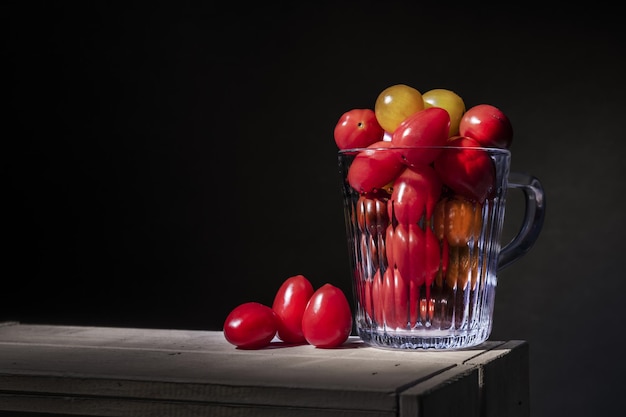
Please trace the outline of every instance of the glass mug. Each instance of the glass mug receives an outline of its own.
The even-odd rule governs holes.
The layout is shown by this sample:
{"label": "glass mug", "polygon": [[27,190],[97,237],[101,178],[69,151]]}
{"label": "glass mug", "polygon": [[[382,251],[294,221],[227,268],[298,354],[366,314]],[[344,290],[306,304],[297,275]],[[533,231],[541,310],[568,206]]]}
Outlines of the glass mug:
{"label": "glass mug", "polygon": [[[359,337],[370,346],[393,349],[457,349],[475,346],[487,340],[492,330],[497,272],[517,260],[530,249],[540,234],[545,212],[545,197],[541,183],[533,175],[510,172],[511,153],[508,149],[490,148],[445,147],[392,147],[349,149],[339,151],[338,158],[355,306],[355,325]],[[520,229],[512,240],[503,247],[500,242],[504,221],[507,190],[512,188],[522,189],[525,197],[525,213]]]}

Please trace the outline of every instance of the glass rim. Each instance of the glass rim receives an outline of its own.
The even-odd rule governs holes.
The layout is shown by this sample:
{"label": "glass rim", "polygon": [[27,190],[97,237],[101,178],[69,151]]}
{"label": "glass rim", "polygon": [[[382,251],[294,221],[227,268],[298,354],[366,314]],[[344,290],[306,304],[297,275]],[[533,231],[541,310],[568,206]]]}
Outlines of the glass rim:
{"label": "glass rim", "polygon": [[363,151],[373,151],[377,152],[382,151],[407,150],[417,150],[421,149],[426,150],[444,149],[461,150],[485,151],[491,154],[511,155],[511,150],[504,148],[479,146],[463,147],[448,145],[430,145],[407,146],[402,146],[367,147],[362,147],[342,149],[338,149],[338,155],[355,155]]}

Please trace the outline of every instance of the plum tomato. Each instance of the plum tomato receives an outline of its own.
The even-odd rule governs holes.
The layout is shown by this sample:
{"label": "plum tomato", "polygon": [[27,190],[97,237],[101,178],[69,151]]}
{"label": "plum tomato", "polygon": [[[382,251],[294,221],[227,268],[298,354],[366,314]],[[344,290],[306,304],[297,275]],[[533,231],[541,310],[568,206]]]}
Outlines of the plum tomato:
{"label": "plum tomato", "polygon": [[465,246],[471,241],[478,241],[482,227],[482,205],[476,202],[471,201],[459,195],[454,196],[443,198],[437,203],[433,217],[433,229],[436,233],[438,239],[442,240],[444,239],[454,246]]}
{"label": "plum tomato", "polygon": [[339,149],[346,149],[363,148],[383,139],[384,131],[378,122],[375,113],[372,109],[353,109],[344,113],[340,118],[334,129],[334,139]]}
{"label": "plum tomato", "polygon": [[223,331],[225,339],[230,343],[241,349],[259,349],[268,345],[275,336],[277,331],[278,321],[274,311],[269,306],[256,302],[247,302],[237,306],[229,313],[224,322]]}
{"label": "plum tomato", "polygon": [[395,179],[393,186],[393,191],[390,200],[387,205],[389,219],[395,219],[398,223],[405,224],[413,223],[417,224],[422,218],[430,219],[441,193],[442,184],[437,174],[431,166],[427,165],[408,167]]}
{"label": "plum tomato", "polygon": [[394,268],[389,268],[384,272],[383,288],[384,294],[383,298],[384,302],[384,309],[386,320],[385,324],[393,328],[405,329],[409,321],[409,293],[410,283],[403,278],[398,269]]}
{"label": "plum tomato", "polygon": [[471,138],[477,141],[482,147],[494,147],[508,149],[512,143],[513,133],[512,125],[509,119],[502,110],[492,105],[486,104],[479,104],[468,109],[464,114],[459,125],[459,135]]}
{"label": "plum tomato", "polygon": [[426,257],[425,253],[426,243],[424,230],[418,224],[398,224],[395,229],[393,247],[393,255],[395,263],[400,274],[406,279],[414,282],[417,286],[421,286],[424,282],[426,277]]}
{"label": "plum tomato", "polygon": [[371,287],[371,299],[372,311],[370,315],[377,324],[382,326],[384,323],[383,298],[383,273],[381,273],[380,269],[377,269],[372,280]]}
{"label": "plum tomato", "polygon": [[378,121],[385,131],[392,134],[402,121],[413,114],[424,109],[424,102],[421,93],[416,89],[404,84],[398,84],[387,87],[379,94],[375,102],[374,110]]}
{"label": "plum tomato", "polygon": [[[441,146],[445,146],[449,137],[450,119],[448,112],[444,109],[436,107],[433,107],[416,112],[400,124],[392,136],[391,142],[393,146],[402,147]],[[409,165],[424,164],[430,164],[441,150],[436,148],[434,149],[404,149],[402,152],[402,157],[405,163]]]}
{"label": "plum tomato", "polygon": [[388,141],[378,141],[358,153],[349,168],[347,175],[347,181],[356,191],[362,194],[375,193],[388,185],[405,168],[398,152],[387,149],[383,151],[377,151],[376,148],[390,148],[393,144]]}
{"label": "plum tomato", "polygon": [[302,318],[307,304],[314,291],[312,284],[305,276],[300,274],[292,276],[286,279],[279,288],[275,296],[272,307],[278,319],[277,336],[283,341],[287,343],[302,343],[306,342],[302,330]]}
{"label": "plum tomato", "polygon": [[438,88],[430,90],[424,93],[423,97],[425,108],[438,107],[447,110],[450,116],[450,123],[449,136],[454,136],[458,135],[460,121],[466,110],[466,107],[463,99],[457,94],[451,90]]}
{"label": "plum tomato", "polygon": [[361,231],[365,232],[367,230],[370,235],[377,236],[377,234],[386,232],[389,222],[387,207],[386,203],[383,199],[375,198],[369,198],[366,196],[360,196],[356,205],[356,219]]}
{"label": "plum tomato", "polygon": [[388,267],[395,267],[395,261],[393,257],[393,248],[394,234],[395,230],[394,229],[394,225],[390,222],[386,229],[385,236],[385,249],[384,253],[386,257]]}
{"label": "plum tomato", "polygon": [[494,191],[495,183],[495,167],[488,153],[483,149],[475,149],[480,147],[479,143],[471,138],[456,136],[449,139],[450,148],[439,154],[433,165],[435,170],[444,184],[458,194],[482,204],[489,195]]}
{"label": "plum tomato", "polygon": [[383,274],[380,290],[380,296],[381,304],[377,307],[382,309],[383,313],[383,319],[385,326],[394,328],[397,327],[396,316],[396,310],[394,288],[394,268],[387,268]]}
{"label": "plum tomato", "polygon": [[351,332],[353,322],[351,308],[347,299],[343,291],[339,288],[329,283],[326,283],[315,291],[308,303],[303,316],[302,325],[304,336],[309,344],[319,348],[331,348],[339,346],[347,340]]}
{"label": "plum tomato", "polygon": [[441,263],[441,254],[442,250],[439,241],[433,231],[430,227],[424,227],[425,237],[425,283],[427,287],[430,287],[440,269]]}

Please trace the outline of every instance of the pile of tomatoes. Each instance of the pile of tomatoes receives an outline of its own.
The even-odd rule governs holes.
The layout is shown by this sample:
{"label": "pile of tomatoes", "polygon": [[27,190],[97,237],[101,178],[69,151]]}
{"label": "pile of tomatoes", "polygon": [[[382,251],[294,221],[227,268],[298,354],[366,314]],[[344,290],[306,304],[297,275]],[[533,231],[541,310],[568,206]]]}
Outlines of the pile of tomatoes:
{"label": "pile of tomatoes", "polygon": [[478,258],[470,255],[477,253],[483,227],[482,218],[484,202],[497,196],[495,156],[510,147],[513,135],[511,122],[501,109],[489,104],[480,104],[467,109],[463,99],[451,90],[435,89],[422,94],[416,89],[404,84],[396,84],[380,92],[372,108],[357,108],[346,112],[339,119],[334,130],[335,141],[346,162],[346,192],[355,202],[355,240],[360,246],[355,277],[359,299],[368,317],[379,326],[391,329],[411,329],[421,324],[433,329],[438,325],[448,326],[449,305],[454,309],[454,302],[437,300],[432,294],[433,287],[442,295],[444,283],[450,289],[466,289],[469,282],[475,289],[478,273]]}
{"label": "pile of tomatoes", "polygon": [[[492,105],[482,104],[466,109],[463,99],[454,92],[444,89],[435,89],[422,94],[414,88],[404,84],[396,84],[382,91],[377,98],[373,109],[356,108],[348,111],[339,118],[334,130],[334,139],[340,150],[354,149],[358,151],[349,169],[347,180],[367,204],[380,204],[389,200],[391,209],[389,215],[399,227],[394,231],[397,235],[394,241],[416,241],[411,237],[420,216],[432,217],[444,187],[473,204],[481,204],[493,191],[495,175],[493,163],[487,154],[479,149],[490,147],[507,149],[511,144],[513,133],[510,121],[501,110]],[[235,307],[225,319],[223,331],[226,340],[241,349],[258,349],[269,345],[275,337],[288,344],[309,344],[322,348],[338,347],[349,338],[353,322],[351,309],[343,291],[328,282],[316,290],[304,275],[295,275],[285,280],[278,290],[271,307],[257,302],[248,302]],[[396,256],[402,274],[414,275],[414,271],[401,267],[413,265]],[[471,219],[467,220],[454,217],[458,224],[473,224]],[[441,152],[443,147],[455,148],[460,152]],[[381,148],[396,148],[387,152],[377,152]],[[380,199],[381,189],[390,194]],[[403,235],[405,223],[409,233]],[[445,230],[456,230],[443,224]]]}
{"label": "pile of tomatoes", "polygon": [[[419,175],[427,177],[433,188],[444,185],[455,193],[481,204],[493,190],[495,175],[493,164],[488,155],[478,148],[492,148],[509,149],[513,136],[512,125],[508,117],[498,108],[489,104],[480,104],[467,109],[462,98],[453,91],[445,89],[434,89],[422,94],[414,88],[404,84],[397,84],[387,88],[378,95],[373,108],[356,108],[343,113],[334,129],[334,138],[339,150],[360,150],[351,165],[347,180],[354,189],[362,195],[375,194],[382,189],[390,188],[406,167],[427,172]],[[456,152],[442,152],[443,147],[454,148]],[[394,148],[386,152],[375,152],[382,148]]]}
{"label": "pile of tomatoes", "polygon": [[223,332],[227,341],[241,349],[258,349],[268,346],[276,336],[283,342],[291,344],[310,344],[319,348],[331,348],[339,346],[347,340],[352,330],[352,313],[347,298],[341,289],[328,282],[316,290],[307,278],[301,274],[288,277],[278,289],[271,307],[258,302],[247,302],[239,305],[230,312],[224,323]]}

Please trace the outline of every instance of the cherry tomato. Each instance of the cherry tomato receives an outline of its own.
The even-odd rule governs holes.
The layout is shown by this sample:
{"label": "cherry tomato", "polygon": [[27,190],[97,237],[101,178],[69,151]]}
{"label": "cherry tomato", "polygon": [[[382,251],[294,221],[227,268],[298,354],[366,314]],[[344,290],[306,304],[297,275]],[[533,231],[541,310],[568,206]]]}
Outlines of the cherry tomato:
{"label": "cherry tomato", "polygon": [[348,301],[343,291],[339,288],[327,283],[322,286],[315,291],[308,303],[303,316],[302,325],[304,335],[309,344],[313,345],[319,348],[329,348],[336,347],[344,343],[348,338],[352,329],[352,312]]}
{"label": "cherry tomato", "polygon": [[278,321],[274,312],[269,306],[256,302],[247,302],[237,306],[230,312],[225,320],[223,331],[226,340],[241,349],[258,349],[268,345],[277,333]]}
{"label": "cherry tomato", "polygon": [[[445,146],[449,137],[450,117],[447,111],[441,108],[436,107],[432,107],[415,113],[402,122],[393,134],[391,141],[394,146],[407,147],[440,146]],[[406,164],[412,165],[425,164],[430,164],[435,158],[441,150],[436,148],[434,149],[417,149],[403,150],[402,157]]]}
{"label": "cherry tomato", "polygon": [[363,194],[370,193],[375,193],[389,184],[404,168],[399,152],[387,149],[383,150],[377,150],[377,148],[391,148],[391,142],[387,141],[378,141],[356,155],[348,170],[347,179],[348,183],[358,192]]}
{"label": "cherry tomato", "polygon": [[458,135],[460,121],[466,110],[465,104],[462,98],[453,91],[445,89],[433,89],[424,93],[423,97],[425,108],[438,107],[447,110],[450,116],[450,129],[449,136],[453,136]]}
{"label": "cherry tomato", "polygon": [[512,142],[513,134],[512,124],[506,115],[498,108],[492,105],[486,104],[479,104],[468,109],[463,116],[459,125],[459,135],[472,138],[478,142],[481,146],[488,147],[509,148]]}
{"label": "cherry tomato", "polygon": [[353,109],[344,113],[340,118],[334,129],[334,139],[339,149],[350,149],[366,147],[377,141],[383,140],[384,131],[378,122],[374,111],[370,109]]}
{"label": "cherry tomato", "polygon": [[377,97],[374,110],[379,123],[386,132],[393,133],[403,120],[415,113],[424,109],[424,102],[421,93],[414,88],[404,84],[397,84],[384,89]]}
{"label": "cherry tomato", "polygon": [[302,330],[302,318],[307,304],[314,291],[313,287],[309,280],[303,275],[296,275],[286,279],[279,288],[275,296],[272,307],[278,319],[277,335],[283,341],[289,343],[302,343],[306,342]]}
{"label": "cherry tomato", "polygon": [[495,183],[495,167],[487,152],[482,149],[470,149],[480,146],[478,142],[469,138],[457,136],[450,138],[449,143],[451,147],[440,154],[434,162],[434,167],[442,182],[455,192],[471,200],[481,203],[494,191]]}

